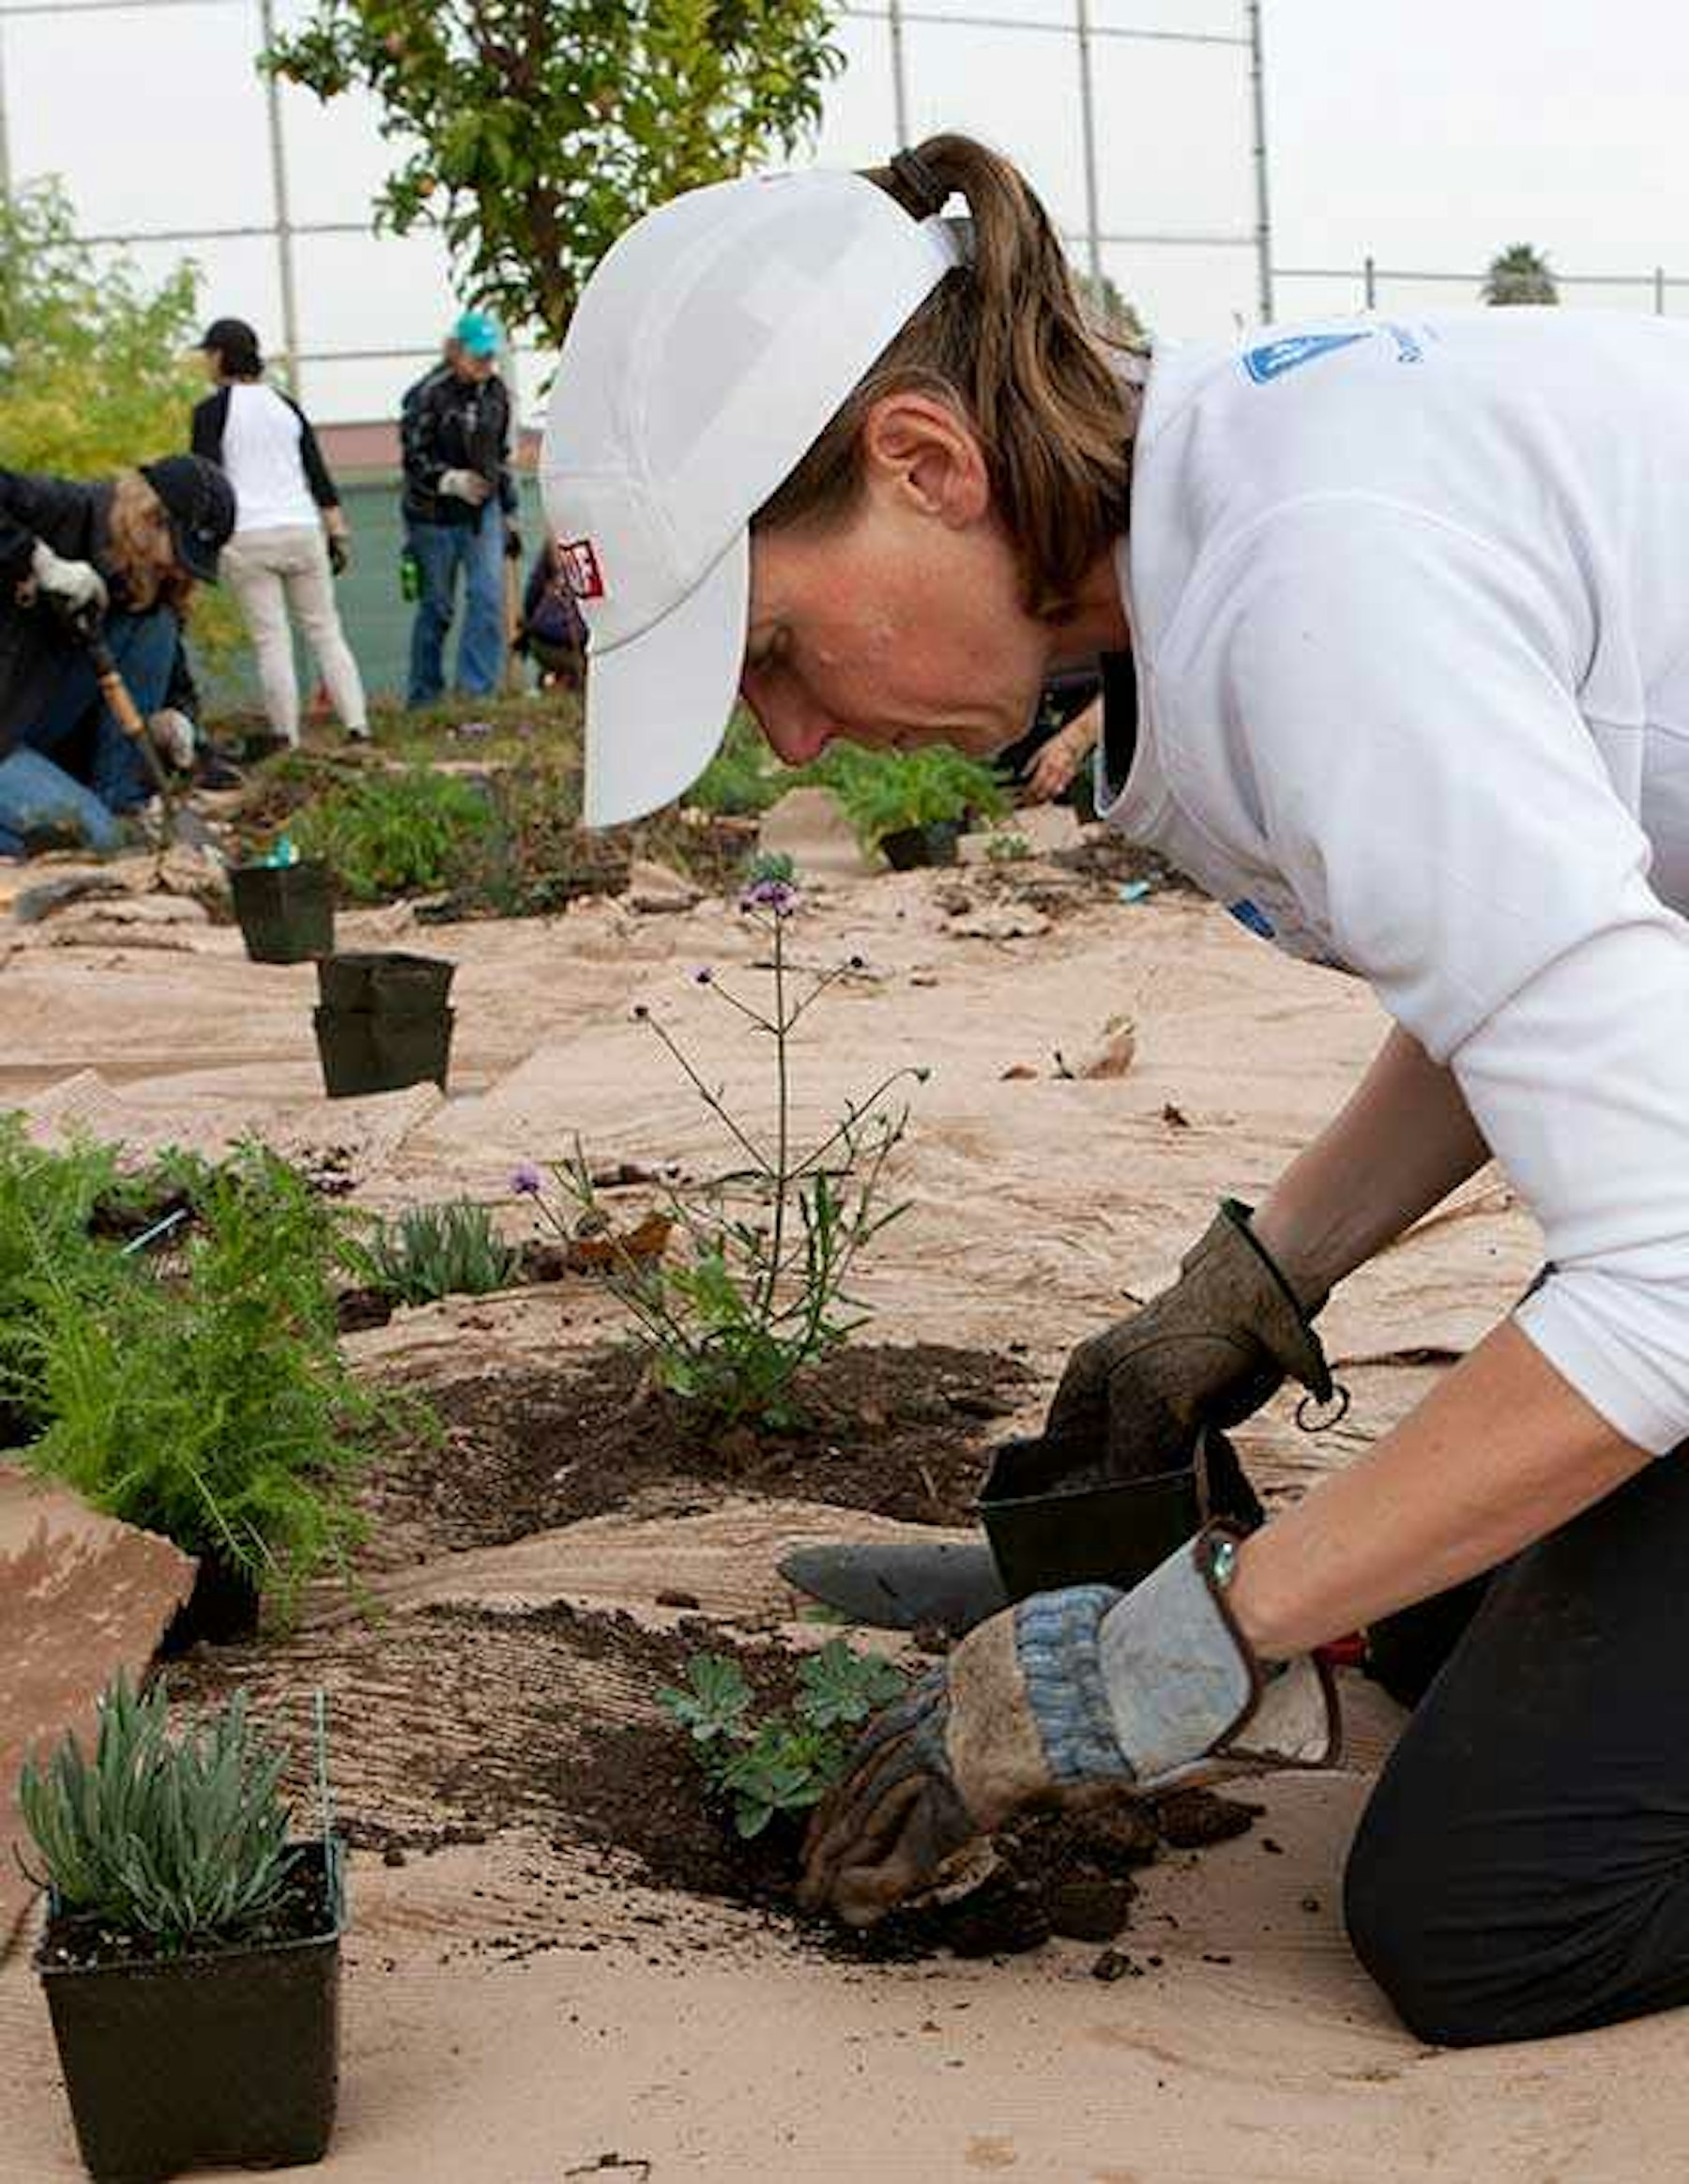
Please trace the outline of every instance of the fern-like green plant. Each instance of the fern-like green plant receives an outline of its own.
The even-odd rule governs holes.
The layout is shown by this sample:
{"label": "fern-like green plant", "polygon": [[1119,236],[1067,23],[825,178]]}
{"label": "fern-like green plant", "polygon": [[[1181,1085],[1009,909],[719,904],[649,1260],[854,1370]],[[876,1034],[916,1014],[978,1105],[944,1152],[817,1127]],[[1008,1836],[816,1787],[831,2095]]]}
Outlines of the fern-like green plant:
{"label": "fern-like green plant", "polygon": [[122,1671],[101,1696],[97,1743],[90,1761],[73,1733],[67,1733],[42,1766],[26,1760],[18,1783],[18,1802],[41,1866],[24,1868],[32,1880],[55,1891],[59,1913],[88,1916],[165,1955],[242,1941],[275,1909],[298,1855],[286,1846],[291,1814],[279,1788],[284,1758],[264,1744],[250,1722],[246,1691],[239,1690],[202,1732],[171,1737],[164,1686],[138,1697]]}
{"label": "fern-like green plant", "polygon": [[434,1302],[454,1294],[483,1295],[510,1285],[520,1270],[521,1254],[498,1235],[488,1209],[465,1199],[403,1210],[396,1221],[378,1216],[365,1236],[346,1238],[342,1246],[342,1261],[358,1281],[408,1306]]}

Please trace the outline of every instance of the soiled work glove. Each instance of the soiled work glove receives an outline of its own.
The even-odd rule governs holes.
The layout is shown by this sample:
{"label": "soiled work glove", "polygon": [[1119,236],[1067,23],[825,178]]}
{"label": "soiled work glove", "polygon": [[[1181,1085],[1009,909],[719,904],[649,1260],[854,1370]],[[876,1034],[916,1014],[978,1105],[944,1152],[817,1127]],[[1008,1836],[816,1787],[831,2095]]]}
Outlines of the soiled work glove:
{"label": "soiled work glove", "polygon": [[441,495],[460,499],[474,507],[481,507],[491,496],[492,486],[479,472],[465,468],[448,468],[442,473],[438,489]]}
{"label": "soiled work glove", "polygon": [[1301,1302],[1249,1226],[1249,1207],[1225,1199],[1210,1227],[1182,1260],[1179,1279],[1132,1314],[1083,1342],[1071,1353],[1043,1430],[1051,1486],[1074,1473],[1102,1471],[1114,1477],[1136,1477],[1163,1467],[1166,1450],[1189,1446],[1199,1423],[1229,1428],[1253,1415],[1290,1376],[1324,1404],[1333,1394],[1329,1367],[1311,1322],[1324,1295]]}
{"label": "soiled work glove", "polygon": [[1036,1596],[978,1626],[935,1672],[869,1725],[846,1775],[817,1810],[809,1829],[800,1900],[807,1908],[829,1907],[849,1926],[869,1926],[926,1884],[969,1841],[1025,1811],[1121,1791],[1144,1794],[1242,1771],[1333,1764],[1340,1736],[1335,1691],[1323,1667],[1305,1657],[1271,1670],[1258,1661],[1236,1629],[1223,1599],[1236,1541],[1225,1529],[1210,1526],[1129,1593],[1089,1585]]}
{"label": "soiled work glove", "polygon": [[38,541],[31,554],[30,577],[37,598],[47,603],[69,620],[88,619],[103,613],[109,602],[106,584],[97,569],[87,560],[62,557],[44,542]]}

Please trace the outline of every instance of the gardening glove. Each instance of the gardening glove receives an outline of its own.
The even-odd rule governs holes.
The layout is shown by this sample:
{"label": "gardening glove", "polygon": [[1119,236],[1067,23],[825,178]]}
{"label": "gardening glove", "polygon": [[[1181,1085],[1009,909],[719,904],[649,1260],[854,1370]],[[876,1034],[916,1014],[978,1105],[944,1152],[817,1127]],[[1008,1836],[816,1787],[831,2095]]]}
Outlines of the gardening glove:
{"label": "gardening glove", "polygon": [[90,621],[104,612],[109,601],[106,584],[97,569],[87,560],[62,557],[44,542],[38,541],[33,549],[30,569],[35,596],[70,622]]}
{"label": "gardening glove", "polygon": [[492,489],[487,481],[477,472],[466,468],[449,468],[442,472],[438,490],[441,495],[460,499],[476,508],[481,507],[490,496]]}
{"label": "gardening glove", "polygon": [[1179,1279],[1129,1316],[1078,1345],[1071,1353],[1043,1430],[1049,1477],[1031,1482],[1048,1489],[1075,1472],[1127,1479],[1163,1468],[1166,1450],[1189,1448],[1199,1425],[1234,1426],[1256,1413],[1289,1375],[1325,1404],[1333,1393],[1328,1363],[1310,1321],[1325,1301],[1323,1293],[1303,1302],[1249,1227],[1249,1207],[1225,1199],[1212,1224],[1182,1260]]}
{"label": "gardening glove", "polygon": [[195,726],[186,714],[174,707],[153,712],[147,719],[147,728],[155,748],[170,767],[178,771],[187,772],[192,766],[196,744]]}
{"label": "gardening glove", "polygon": [[808,1833],[799,1899],[806,1908],[829,1907],[847,1926],[868,1926],[935,1879],[964,1846],[1028,1810],[1091,1801],[1106,1794],[1146,1795],[1232,1773],[1334,1764],[1340,1741],[1336,1694],[1325,1667],[1305,1657],[1279,1666],[1261,1663],[1237,1629],[1224,1598],[1236,1551],[1236,1535],[1212,1525],[1178,1550],[1130,1593],[1092,1584],[1035,1596],[978,1626],[938,1668],[869,1724],[845,1775],[817,1810]]}
{"label": "gardening glove", "polygon": [[350,565],[352,556],[349,538],[344,532],[330,532],[327,537],[327,545],[328,559],[333,575],[338,577],[343,574]]}

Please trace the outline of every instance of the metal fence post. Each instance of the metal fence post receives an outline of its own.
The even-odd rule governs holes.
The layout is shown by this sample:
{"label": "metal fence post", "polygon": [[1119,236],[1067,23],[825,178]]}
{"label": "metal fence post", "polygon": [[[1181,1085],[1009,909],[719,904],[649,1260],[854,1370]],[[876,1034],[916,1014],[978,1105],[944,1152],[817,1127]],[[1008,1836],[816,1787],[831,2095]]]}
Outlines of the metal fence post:
{"label": "metal fence post", "polygon": [[1653,271],[1653,307],[1656,315],[1666,315],[1666,277],[1664,267],[1657,265]]}
{"label": "metal fence post", "polygon": [[1247,0],[1253,136],[1252,154],[1256,210],[1255,230],[1259,306],[1262,321],[1269,324],[1274,317],[1272,244],[1269,181],[1265,84],[1265,64],[1261,0]]}
{"label": "metal fence post", "polygon": [[[296,397],[303,392],[294,256],[294,232],[291,218],[284,139],[279,82],[273,73],[266,69],[264,75],[282,317],[282,351],[288,380]],[[274,0],[258,0],[262,50],[267,51],[275,39]]]}
{"label": "metal fence post", "polygon": [[903,9],[902,0],[888,0],[887,11],[892,75],[895,141],[897,147],[905,148],[910,143]]}
{"label": "metal fence post", "polygon": [[1090,277],[1096,292],[1092,301],[1095,309],[1102,311],[1103,272],[1101,246],[1101,219],[1095,125],[1095,106],[1089,0],[1075,0],[1075,30],[1079,71],[1088,259]]}
{"label": "metal fence post", "polygon": [[1365,308],[1370,311],[1376,307],[1377,295],[1376,264],[1374,257],[1369,252],[1363,261],[1363,299]]}

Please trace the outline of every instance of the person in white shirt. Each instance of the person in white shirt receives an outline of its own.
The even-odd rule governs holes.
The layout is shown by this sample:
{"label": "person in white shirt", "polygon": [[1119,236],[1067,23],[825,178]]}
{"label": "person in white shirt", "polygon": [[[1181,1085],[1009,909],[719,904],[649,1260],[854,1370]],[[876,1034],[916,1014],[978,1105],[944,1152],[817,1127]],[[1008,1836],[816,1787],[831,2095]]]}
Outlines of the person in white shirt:
{"label": "person in white shirt", "polygon": [[586,817],[625,820],[677,794],[707,764],[739,692],[782,758],[803,764],[838,736],[884,749],[944,739],[982,756],[1020,735],[1050,674],[1097,664],[1106,695],[1099,808],[1211,890],[1255,934],[1366,979],[1394,1025],[1351,1100],[1253,1211],[1228,1199],[1168,1291],[1073,1352],[1042,1443],[1045,1480],[1162,1468],[1196,1427],[1241,1421],[1287,1376],[1330,1388],[1313,1321],[1331,1289],[1495,1155],[1543,1225],[1551,1263],[1529,1298],[1363,1457],[1263,1525],[1247,1496],[1139,1581],[1042,1593],[988,1618],[871,1731],[811,1828],[804,1896],[864,1925],[930,1881],[970,1839],[1036,1803],[1332,1758],[1336,1700],[1316,1649],[1435,1600],[1441,1628],[1410,1684],[1424,1692],[1360,1824],[1345,1902],[1354,1947],[1415,2033],[1457,2044],[1566,2032],[1689,1999],[1689,1657],[1680,1624],[1689,1565],[1689,330],[1660,322],[1525,311],[1271,328],[1227,346],[1111,356],[1085,328],[1054,230],[1017,171],[965,136],[940,136],[865,176],[822,172],[716,185],[647,214],[606,255],[578,305],[555,382],[545,459],[548,512],[589,627]]}
{"label": "person in white shirt", "polygon": [[225,580],[240,604],[255,650],[269,732],[282,744],[298,744],[300,714],[290,614],[308,639],[341,726],[355,740],[369,736],[365,692],[334,601],[333,580],[350,562],[349,534],[340,498],[308,419],[290,397],[266,383],[257,333],[239,318],[219,318],[199,343],[216,392],[196,405],[192,415],[191,450],[222,466],[235,488],[238,511],[237,527],[223,555]]}

